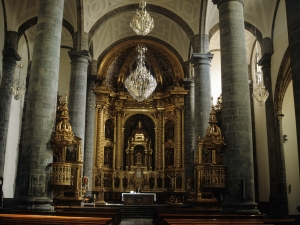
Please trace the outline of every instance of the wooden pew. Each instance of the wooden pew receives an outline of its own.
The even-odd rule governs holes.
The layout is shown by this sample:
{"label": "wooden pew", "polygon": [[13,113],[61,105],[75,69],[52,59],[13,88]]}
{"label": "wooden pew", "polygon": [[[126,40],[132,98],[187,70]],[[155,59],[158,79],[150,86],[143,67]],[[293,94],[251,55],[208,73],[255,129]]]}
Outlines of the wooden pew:
{"label": "wooden pew", "polygon": [[153,221],[155,225],[159,225],[194,224],[192,225],[201,224],[207,224],[211,225],[220,224],[251,224],[286,225],[290,224],[291,225],[294,223],[295,219],[291,219],[283,218],[284,219],[276,218],[267,218],[263,215],[259,215],[237,214],[238,215],[230,214],[204,214],[192,208],[190,209],[185,209],[163,208],[154,208],[154,216]]}
{"label": "wooden pew", "polygon": [[238,225],[242,224],[249,225],[258,225],[265,224],[261,221],[244,220],[234,219],[164,219],[166,225],[181,225],[185,224],[198,225],[205,225],[203,224],[212,225],[229,225],[227,224]]}
{"label": "wooden pew", "polygon": [[65,208],[57,209],[55,213],[55,215],[68,216],[75,216],[102,217],[110,217],[112,218],[111,223],[111,225],[119,225],[122,219],[122,214],[123,210],[122,208],[118,208],[112,207],[111,208],[105,207],[106,208],[98,207],[73,207],[71,208]]}
{"label": "wooden pew", "polygon": [[38,224],[44,225],[59,224],[95,224],[106,225],[111,224],[111,222],[112,218],[108,217],[104,218],[104,217],[100,218],[92,217],[79,217],[71,216],[73,217],[63,216],[39,215],[34,215],[14,214],[0,214],[0,224],[4,224],[8,225],[13,224],[20,224],[24,225],[31,224],[33,225]]}

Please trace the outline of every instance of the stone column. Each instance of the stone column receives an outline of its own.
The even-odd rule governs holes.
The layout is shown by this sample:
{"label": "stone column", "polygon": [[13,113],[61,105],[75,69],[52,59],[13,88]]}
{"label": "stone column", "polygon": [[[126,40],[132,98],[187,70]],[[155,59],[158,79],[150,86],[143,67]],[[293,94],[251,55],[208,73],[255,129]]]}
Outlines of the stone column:
{"label": "stone column", "polygon": [[[69,51],[69,56],[71,60],[71,70],[70,87],[69,102],[68,104],[69,108],[70,122],[74,135],[82,138],[82,146],[84,145],[85,131],[85,122],[86,108],[87,74],[87,70],[90,59],[90,55],[88,51],[82,50],[84,51]],[[85,149],[84,146],[81,149]]]}
{"label": "stone column", "polygon": [[244,28],[243,5],[243,0],[213,0],[213,3],[218,4],[221,48],[222,93],[223,102],[222,107],[222,129],[226,144],[223,157],[226,168],[226,188],[224,194],[223,211],[226,213],[257,213],[254,190],[254,178],[253,155],[251,117],[250,100],[248,78],[248,72]]}
{"label": "stone column", "polygon": [[6,41],[4,46],[3,55],[3,62],[2,75],[3,73],[0,89],[0,116],[1,114],[0,125],[1,129],[0,130],[0,177],[3,177],[5,158],[7,138],[8,131],[8,127],[10,112],[12,93],[10,88],[13,83],[16,64],[16,61],[18,61],[22,58],[18,55],[16,51],[18,43],[18,36],[17,32],[9,31],[6,36],[5,41]]}
{"label": "stone column", "polygon": [[15,207],[22,209],[42,210],[45,211],[54,209],[50,204],[52,201],[52,195],[51,190],[48,185],[48,165],[53,161],[53,151],[50,144],[50,138],[55,127],[59,69],[61,36],[64,0],[41,0],[40,3],[36,33],[34,45],[33,56],[28,92],[28,102],[25,116],[23,142],[20,167],[19,187]]}
{"label": "stone column", "polygon": [[87,79],[87,90],[86,111],[85,134],[85,140],[84,159],[83,174],[89,177],[89,190],[84,194],[87,196],[92,196],[91,188],[91,184],[93,184],[93,173],[94,157],[93,159],[94,153],[94,146],[95,124],[95,106],[96,102],[95,101],[96,99],[94,91],[97,71],[97,62],[96,60],[92,60],[89,66],[90,66],[89,73]]}
{"label": "stone column", "polygon": [[300,75],[299,77],[300,71],[300,28],[300,1],[294,0],[286,0],[286,10],[288,30],[289,42],[289,47],[291,62],[291,67],[293,84],[294,98],[295,109],[296,123],[297,134],[298,150],[299,164],[300,162]]}
{"label": "stone column", "polygon": [[[276,134],[278,133],[276,123],[273,122],[277,120],[276,116],[274,103],[272,96],[273,96],[272,90],[271,67],[271,59],[273,52],[273,44],[271,38],[262,38],[262,57],[259,62],[259,64],[262,68],[264,85],[266,89],[269,93],[269,96],[265,103],[266,115],[267,130],[268,150],[269,161],[270,183],[270,188],[269,203],[270,205],[269,214],[276,215],[288,215],[288,211],[284,211],[288,208],[286,181],[285,172],[283,177],[277,175],[281,173],[278,171],[285,171],[285,164],[278,164],[279,157],[283,156],[280,154],[281,150],[277,148],[276,142],[277,142]],[[285,184],[281,187],[281,183]]]}
{"label": "stone column", "polygon": [[202,139],[205,135],[206,128],[209,126],[209,119],[211,107],[211,79],[210,75],[211,61],[213,55],[209,53],[193,53],[193,54],[194,74],[195,75],[194,80],[195,81],[194,94],[195,113],[194,118],[195,136],[194,145],[197,146],[197,142],[199,135]]}

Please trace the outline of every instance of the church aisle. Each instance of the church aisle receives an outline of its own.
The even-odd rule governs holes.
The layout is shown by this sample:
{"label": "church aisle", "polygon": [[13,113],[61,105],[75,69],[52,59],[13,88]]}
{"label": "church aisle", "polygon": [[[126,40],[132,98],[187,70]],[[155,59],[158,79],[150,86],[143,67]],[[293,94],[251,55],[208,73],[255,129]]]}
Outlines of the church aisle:
{"label": "church aisle", "polygon": [[121,221],[120,225],[153,225],[153,223],[152,219],[148,219],[132,218],[125,218]]}

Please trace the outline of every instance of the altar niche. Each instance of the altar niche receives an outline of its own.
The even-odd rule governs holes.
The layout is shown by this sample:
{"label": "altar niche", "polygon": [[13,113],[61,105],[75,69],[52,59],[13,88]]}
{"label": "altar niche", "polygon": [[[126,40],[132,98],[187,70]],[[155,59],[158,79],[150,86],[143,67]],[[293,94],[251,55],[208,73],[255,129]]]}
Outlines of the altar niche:
{"label": "altar niche", "polygon": [[133,131],[129,139],[128,140],[128,145],[125,151],[126,153],[126,171],[137,171],[143,170],[145,171],[152,170],[152,155],[153,151],[151,147],[151,140],[146,130],[143,128],[142,121],[139,119],[137,127]]}

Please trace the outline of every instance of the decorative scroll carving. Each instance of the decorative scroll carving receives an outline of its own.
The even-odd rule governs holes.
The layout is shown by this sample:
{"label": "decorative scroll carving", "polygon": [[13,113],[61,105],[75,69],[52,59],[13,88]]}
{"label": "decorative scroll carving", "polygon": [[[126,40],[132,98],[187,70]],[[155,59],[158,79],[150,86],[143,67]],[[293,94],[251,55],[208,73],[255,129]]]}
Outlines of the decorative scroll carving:
{"label": "decorative scroll carving", "polygon": [[114,135],[114,125],[112,120],[110,119],[106,121],[105,124],[105,138],[110,140],[113,141]]}

